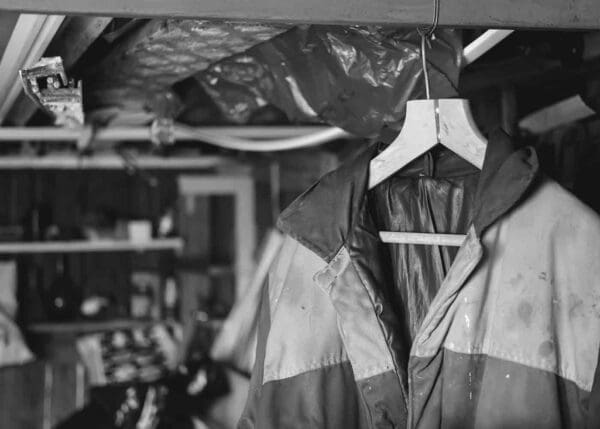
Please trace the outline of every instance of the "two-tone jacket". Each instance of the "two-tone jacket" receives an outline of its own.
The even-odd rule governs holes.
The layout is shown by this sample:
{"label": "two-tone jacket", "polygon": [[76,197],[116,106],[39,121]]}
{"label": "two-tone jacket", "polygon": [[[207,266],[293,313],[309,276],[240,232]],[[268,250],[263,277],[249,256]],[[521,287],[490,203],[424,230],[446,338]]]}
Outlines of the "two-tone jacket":
{"label": "two-tone jacket", "polygon": [[[481,172],[444,150],[424,156],[373,190],[367,191],[368,165],[380,149],[377,144],[326,176],[300,197],[282,214],[278,225],[288,236],[271,273],[261,308],[257,354],[248,400],[239,428],[275,429],[296,428],[580,428],[600,425],[600,379],[597,372],[600,337],[600,221],[597,215],[563,188],[539,172],[535,151],[527,146],[516,151],[510,138],[501,131],[492,133]],[[378,237],[378,230],[467,233],[467,238],[459,249],[424,246],[382,244]]]}

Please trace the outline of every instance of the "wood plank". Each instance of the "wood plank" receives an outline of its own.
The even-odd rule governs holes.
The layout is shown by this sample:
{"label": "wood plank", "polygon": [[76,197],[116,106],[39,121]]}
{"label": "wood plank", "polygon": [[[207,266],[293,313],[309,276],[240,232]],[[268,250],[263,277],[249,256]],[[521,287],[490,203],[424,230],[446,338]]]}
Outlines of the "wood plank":
{"label": "wood plank", "polygon": [[[251,2],[244,0],[174,0],[169,2],[156,0],[108,0],[89,2],[78,0],[0,0],[0,10],[75,15],[121,16],[126,17],[170,17],[236,19],[247,21],[260,21],[302,23],[367,24],[419,25],[431,23],[432,2],[420,0],[375,0],[368,2],[361,0],[255,0]],[[462,27],[581,29],[599,28],[600,12],[597,0],[544,0],[489,0],[485,1],[445,0],[441,2],[439,22],[441,26]]]}
{"label": "wood plank", "polygon": [[[44,55],[47,56],[61,56],[64,66],[67,71],[74,65],[90,46],[101,34],[106,27],[113,19],[109,17],[73,17],[63,24],[48,47]],[[6,120],[9,123],[19,125],[26,124],[36,111],[37,105],[22,91],[7,115]]]}
{"label": "wood plank", "polygon": [[[0,63],[0,94],[4,95],[0,103],[0,111],[6,111],[10,107],[7,102],[6,97],[13,89],[19,80],[18,72],[22,65],[27,59],[28,51],[34,43],[46,20],[46,16],[38,15],[21,14],[16,23],[4,50]],[[0,115],[0,123],[4,117]]]}
{"label": "wood plank", "polygon": [[463,67],[474,62],[475,61],[494,47],[511,34],[515,30],[488,30],[468,45],[463,50],[463,56],[464,62]]}
{"label": "wood plank", "polygon": [[63,15],[33,15],[21,14],[16,24],[0,64],[0,94],[4,94],[0,106],[0,121],[3,121],[22,89],[18,70],[35,64],[41,57],[59,28],[64,19]]}
{"label": "wood plank", "polygon": [[226,362],[232,364],[236,369],[251,373],[254,362],[254,353],[256,345],[256,329],[258,321],[258,311],[263,290],[269,274],[270,269],[280,252],[284,239],[284,235],[275,229],[271,229],[264,240],[256,269],[247,287],[244,295],[236,300],[231,311],[225,320],[221,329],[212,344],[210,354],[213,359],[219,362]]}
{"label": "wood plank", "polygon": [[254,183],[251,177],[239,179],[235,201],[235,244],[235,260],[234,264],[236,273],[235,278],[235,283],[236,300],[238,300],[246,294],[246,290],[250,284],[254,270],[254,253],[256,246],[256,218]]}
{"label": "wood plank", "polygon": [[[79,157],[72,155],[49,155],[38,157],[14,156],[0,156],[0,170],[123,170],[125,166],[122,158],[115,155],[97,155],[86,157]],[[135,156],[135,165],[139,168],[145,169],[168,170],[202,170],[234,164],[233,160],[219,156],[208,156],[195,155],[187,157],[179,156],[174,157],[140,156]]]}
{"label": "wood plank", "polygon": [[437,234],[423,233],[401,232],[382,231],[378,233],[383,242],[393,244],[405,244],[426,245],[451,246],[460,247],[463,243],[466,237],[464,234]]}
{"label": "wood plank", "polygon": [[94,252],[136,251],[174,250],[179,251],[183,248],[183,240],[178,238],[171,239],[156,239],[145,242],[139,242],[124,240],[71,241],[35,242],[0,243],[0,254],[46,253]]}
{"label": "wood plank", "polygon": [[19,17],[19,13],[0,13],[0,57],[4,53],[14,28]]}

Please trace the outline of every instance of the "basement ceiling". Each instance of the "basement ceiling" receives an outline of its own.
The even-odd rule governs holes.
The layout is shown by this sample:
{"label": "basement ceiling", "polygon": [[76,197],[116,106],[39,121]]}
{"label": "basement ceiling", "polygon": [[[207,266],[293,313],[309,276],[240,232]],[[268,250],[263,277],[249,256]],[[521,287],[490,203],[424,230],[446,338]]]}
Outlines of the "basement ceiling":
{"label": "basement ceiling", "polygon": [[[181,108],[181,98],[173,94],[172,85],[205,70],[212,74],[225,59],[238,63],[243,71],[244,53],[266,42],[275,40],[298,28],[283,24],[254,24],[219,21],[174,19],[139,19],[77,16],[65,18],[57,28],[51,28],[23,49],[31,49],[46,45],[45,54],[62,56],[69,76],[83,81],[84,105],[87,120],[96,124],[140,125],[149,123],[156,115],[173,114]],[[559,76],[567,93],[577,91],[575,81],[569,85],[563,82],[571,76],[581,79],[598,72],[597,53],[583,63],[577,50],[583,33],[518,32],[477,63],[466,70],[461,77],[461,92],[469,94],[490,86],[516,85],[523,90],[523,99],[550,101],[548,87],[560,69],[566,68],[567,72]],[[15,100],[9,100],[10,108],[2,119],[4,125],[49,124],[49,119],[37,113],[34,104],[21,92]],[[18,26],[19,14],[0,11],[0,53],[4,54],[11,38],[25,30]],[[201,99],[206,98],[207,124],[222,123],[223,118],[219,116],[219,106],[211,100],[214,94],[200,94]],[[392,48],[396,37],[392,32],[364,27],[365,31],[377,36],[376,41]],[[463,38],[468,42],[481,33],[477,31],[464,32]],[[267,119],[282,123],[290,119],[272,114]],[[0,76],[0,89],[3,79],[9,79],[6,83],[12,85],[13,76]],[[544,82],[545,86],[535,89],[536,82]],[[535,109],[533,100],[527,109]],[[596,38],[596,48],[600,43]]]}
{"label": "basement ceiling", "polygon": [[[290,26],[214,22],[199,20],[165,19],[141,20],[80,17],[73,17],[65,19],[45,55],[63,57],[68,74],[83,81],[86,116],[96,123],[107,123],[132,125],[149,122],[152,118],[158,98],[169,100],[170,85],[206,68],[212,63],[232,55],[242,52],[287,30]],[[32,102],[22,93],[6,118],[5,123],[21,125],[29,121],[34,111]],[[12,33],[21,30],[13,27],[18,15],[10,13],[0,13],[0,48],[6,45]]]}

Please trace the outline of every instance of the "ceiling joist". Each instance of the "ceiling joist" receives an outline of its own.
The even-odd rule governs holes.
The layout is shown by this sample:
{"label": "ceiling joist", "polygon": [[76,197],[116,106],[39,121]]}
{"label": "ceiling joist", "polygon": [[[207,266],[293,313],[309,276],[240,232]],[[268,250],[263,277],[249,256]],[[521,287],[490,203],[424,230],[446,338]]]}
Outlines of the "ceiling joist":
{"label": "ceiling joist", "polygon": [[[112,18],[102,17],[73,17],[64,24],[51,42],[46,52],[46,56],[61,56],[64,66],[68,73],[71,68],[87,50],[93,42],[97,39],[112,20]],[[38,107],[24,92],[21,92],[5,118],[7,123],[18,125],[25,125],[35,112]]]}
{"label": "ceiling joist", "polygon": [[2,122],[22,90],[19,74],[20,69],[31,66],[37,62],[43,54],[64,20],[64,16],[56,15],[41,15],[21,14],[18,19],[0,62],[0,122]]}
{"label": "ceiling joist", "polygon": [[[207,18],[249,21],[261,21],[297,23],[370,24],[382,24],[414,26],[431,23],[432,2],[420,0],[330,0],[255,0],[250,2],[246,0],[175,0],[169,1],[147,0],[106,0],[91,2],[76,0],[0,0],[0,10],[52,14],[136,17],[162,17]],[[439,24],[443,26],[460,27],[509,28],[598,29],[600,21],[600,10],[597,0],[518,0],[471,1],[459,0],[441,0]]]}

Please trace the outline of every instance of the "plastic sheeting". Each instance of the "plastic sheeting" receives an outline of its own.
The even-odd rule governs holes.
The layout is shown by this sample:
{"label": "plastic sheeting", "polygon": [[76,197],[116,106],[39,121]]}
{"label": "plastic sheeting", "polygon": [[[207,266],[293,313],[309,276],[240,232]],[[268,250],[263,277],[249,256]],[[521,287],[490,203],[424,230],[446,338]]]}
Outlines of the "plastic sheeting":
{"label": "plastic sheeting", "polygon": [[164,94],[173,83],[206,69],[212,63],[242,52],[289,29],[290,25],[278,25],[211,21],[170,18],[152,20],[118,41],[111,48],[111,52],[98,63],[93,62],[89,69],[84,70],[82,78],[85,83],[84,102],[88,121],[101,124],[110,122],[114,125],[123,124],[127,125],[148,123],[155,118],[154,94]]}
{"label": "plastic sheeting", "polygon": [[152,20],[113,49],[113,51],[86,75],[87,80],[113,87],[120,84],[138,88],[153,90],[162,90],[183,77],[205,69],[214,62],[242,52],[287,30],[289,25],[270,25],[169,18]]}
{"label": "plastic sheeting", "polygon": [[[219,62],[174,86],[186,107],[178,120],[197,126],[202,115],[197,113],[206,107],[206,98],[197,94],[208,94],[227,120],[236,123],[249,123],[258,110],[276,106],[293,122],[311,122],[322,121],[344,129],[358,136],[371,137],[378,135],[384,127],[400,129],[407,100],[424,97],[424,86],[420,52],[420,37],[415,30],[402,30],[377,27],[347,27],[314,25],[295,28],[247,51]],[[439,98],[456,96],[462,51],[460,33],[450,30],[438,30],[427,51],[428,57],[432,97]]]}

